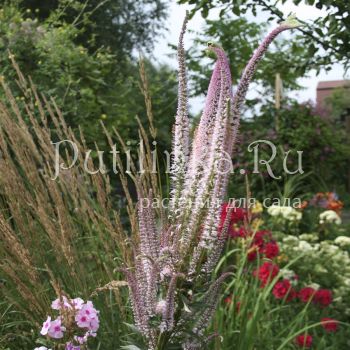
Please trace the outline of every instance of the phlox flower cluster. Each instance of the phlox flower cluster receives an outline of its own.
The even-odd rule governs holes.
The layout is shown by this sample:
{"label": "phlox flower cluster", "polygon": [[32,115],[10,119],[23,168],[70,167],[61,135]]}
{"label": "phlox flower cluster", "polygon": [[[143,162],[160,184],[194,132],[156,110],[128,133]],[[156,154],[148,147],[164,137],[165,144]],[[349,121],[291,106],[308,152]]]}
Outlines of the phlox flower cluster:
{"label": "phlox flower cluster", "polygon": [[350,315],[349,301],[350,301],[349,291],[350,283],[350,255],[349,250],[350,242],[350,238],[345,236],[339,236],[333,240],[320,241],[319,236],[315,233],[311,234],[303,234],[299,236],[288,235],[284,235],[279,243],[281,256],[286,256],[291,260],[301,255],[301,257],[294,265],[299,275],[306,277],[311,266],[313,270],[313,282],[324,284],[324,281],[327,281],[327,286],[332,288],[335,307],[344,310],[345,315]]}
{"label": "phlox flower cluster", "polygon": [[300,221],[302,217],[302,213],[294,208],[289,206],[284,206],[272,205],[267,209],[268,214],[274,217],[281,217],[289,221]]}
{"label": "phlox flower cluster", "polygon": [[[91,301],[85,302],[82,298],[69,299],[64,296],[52,301],[51,308],[54,310],[58,311],[59,315],[55,318],[48,316],[42,327],[40,334],[52,341],[62,341],[65,345],[65,350],[82,350],[90,337],[96,337],[96,334],[99,328],[99,311],[97,311]],[[52,350],[42,346],[34,349],[35,350]]]}
{"label": "phlox flower cluster", "polygon": [[339,225],[343,222],[342,221],[339,215],[335,211],[331,210],[326,210],[319,215],[319,222],[320,224],[329,223],[333,223],[337,225]]}

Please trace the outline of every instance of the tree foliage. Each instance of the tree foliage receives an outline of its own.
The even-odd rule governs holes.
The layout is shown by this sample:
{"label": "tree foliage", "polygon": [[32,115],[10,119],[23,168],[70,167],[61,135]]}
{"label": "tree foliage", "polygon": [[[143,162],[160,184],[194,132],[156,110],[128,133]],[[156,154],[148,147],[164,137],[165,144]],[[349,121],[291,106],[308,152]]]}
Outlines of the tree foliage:
{"label": "tree foliage", "polygon": [[79,30],[78,34],[75,39],[76,42],[92,50],[100,49],[101,47],[110,48],[113,53],[117,55],[119,60],[124,57],[130,57],[134,49],[151,50],[154,43],[154,37],[159,31],[164,23],[166,15],[166,6],[164,0],[142,0],[138,1],[126,0],[90,0],[86,1],[70,0],[52,0],[48,1],[32,0],[14,0],[16,1],[1,0],[0,4],[16,4],[24,11],[34,13],[40,22],[44,22],[48,21],[57,25],[65,23],[70,23]]}
{"label": "tree foliage", "polygon": [[[30,76],[40,92],[44,93],[47,97],[53,97],[59,107],[63,110],[68,125],[75,129],[79,126],[83,129],[89,146],[94,147],[95,141],[101,148],[106,146],[101,126],[102,120],[109,130],[115,128],[120,130],[125,139],[138,140],[136,115],[143,121],[147,120],[143,94],[140,89],[140,78],[138,64],[133,57],[126,57],[138,41],[141,46],[146,39],[142,34],[139,41],[137,29],[132,34],[127,27],[123,27],[126,35],[132,35],[134,39],[115,39],[124,41],[121,47],[112,40],[107,44],[109,34],[102,36],[103,30],[96,21],[96,34],[89,35],[89,31],[94,29],[92,22],[84,22],[77,26],[74,22],[75,15],[65,16],[61,15],[63,1],[58,1],[59,6],[55,9],[44,6],[47,16],[41,15],[42,7],[36,11],[21,9],[18,4],[6,3],[0,11],[0,58],[2,62],[0,73],[12,87],[18,101],[24,100],[23,94],[16,86],[16,75],[11,62],[14,58],[25,76]],[[167,66],[155,66],[146,60],[145,65],[146,73],[149,77],[149,88],[155,111],[155,123],[160,135],[170,132],[170,121],[176,108],[176,84],[175,73]],[[65,8],[66,13],[79,11],[74,6]],[[170,140],[162,139],[161,144],[168,148]],[[138,13],[139,17],[147,14],[147,5],[144,14]],[[147,36],[152,33],[152,28],[148,29]],[[131,11],[141,12],[132,6]],[[96,37],[95,41],[83,39]],[[148,26],[144,22],[144,30]],[[151,41],[146,46],[151,47]],[[105,46],[102,40],[106,40]]]}

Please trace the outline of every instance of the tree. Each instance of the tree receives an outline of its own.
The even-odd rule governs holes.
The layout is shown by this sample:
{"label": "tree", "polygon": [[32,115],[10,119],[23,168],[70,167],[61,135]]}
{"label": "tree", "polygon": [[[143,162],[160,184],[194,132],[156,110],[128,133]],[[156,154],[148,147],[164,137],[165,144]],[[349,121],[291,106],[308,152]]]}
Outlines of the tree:
{"label": "tree", "polygon": [[92,51],[102,47],[110,48],[112,53],[118,56],[118,60],[127,57],[131,57],[135,49],[140,50],[151,50],[154,43],[154,38],[162,27],[166,14],[166,6],[164,0],[140,0],[136,1],[130,0],[90,0],[86,1],[70,0],[52,0],[48,1],[32,0],[14,0],[16,1],[1,0],[0,4],[4,5],[9,4],[16,4],[22,11],[26,11],[28,16],[31,12],[41,22],[50,22],[56,25],[60,25],[63,23],[69,23],[79,30],[78,34],[75,39],[75,42],[82,45]]}
{"label": "tree", "polygon": [[[127,54],[110,49],[114,45],[99,46],[94,51],[90,45],[77,38],[86,36],[86,26],[80,27],[64,20],[59,14],[60,10],[54,8],[44,20],[36,15],[42,11],[23,11],[15,4],[6,3],[0,13],[0,58],[2,62],[0,73],[11,86],[19,101],[26,99],[15,83],[16,75],[11,62],[14,58],[25,76],[30,76],[36,85],[39,92],[43,92],[48,97],[53,97],[62,111],[69,126],[76,130],[79,126],[83,129],[89,147],[95,147],[95,141],[102,150],[107,145],[100,124],[102,120],[109,130],[119,129],[124,139],[138,140],[136,115],[145,123],[147,118],[144,98],[140,89],[140,78],[137,61],[133,58],[124,56]],[[164,135],[171,131],[170,121],[176,108],[176,86],[175,73],[168,66],[155,66],[146,60],[146,73],[150,76],[149,87],[155,108],[155,122],[160,135]],[[164,139],[159,142],[164,147],[169,147],[170,140]],[[123,63],[118,57],[123,55]],[[127,47],[134,45],[130,41]]]}

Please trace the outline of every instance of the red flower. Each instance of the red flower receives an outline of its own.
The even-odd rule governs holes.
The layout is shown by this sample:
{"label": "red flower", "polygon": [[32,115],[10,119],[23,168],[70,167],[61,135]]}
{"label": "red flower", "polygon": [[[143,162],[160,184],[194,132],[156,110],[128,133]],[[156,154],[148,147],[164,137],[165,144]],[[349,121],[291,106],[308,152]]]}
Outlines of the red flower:
{"label": "red flower", "polygon": [[313,299],[315,295],[316,291],[316,290],[310,287],[305,287],[300,290],[298,295],[300,300],[305,303],[307,303]]}
{"label": "red flower", "polygon": [[232,296],[231,295],[229,296],[225,298],[224,297],[224,301],[226,304],[230,304],[232,301]]}
{"label": "red flower", "polygon": [[322,326],[326,331],[327,332],[336,332],[338,328],[338,321],[334,319],[330,318],[322,318],[321,320]]}
{"label": "red flower", "polygon": [[272,237],[271,232],[266,230],[260,230],[255,233],[253,239],[253,243],[261,248],[263,248],[263,247],[265,243],[265,239],[271,239]]}
{"label": "red flower", "polygon": [[282,299],[288,294],[291,289],[291,285],[289,280],[286,279],[276,283],[273,289],[273,295],[274,295],[276,299]]}
{"label": "red flower", "polygon": [[329,306],[331,304],[332,300],[332,292],[329,290],[323,289],[321,289],[317,291],[314,298],[314,303],[321,305],[323,307]]}
{"label": "red flower", "polygon": [[259,269],[254,271],[254,275],[257,276],[262,283],[262,286],[264,286],[275,278],[279,272],[279,267],[276,265],[270,262],[265,262]]}
{"label": "red flower", "polygon": [[304,334],[306,335],[300,335],[296,337],[296,342],[299,347],[306,348],[311,348],[313,339],[311,335]]}
{"label": "red flower", "polygon": [[278,244],[274,241],[271,241],[264,246],[263,251],[263,252],[268,259],[272,259],[278,256],[279,252],[279,248]]}

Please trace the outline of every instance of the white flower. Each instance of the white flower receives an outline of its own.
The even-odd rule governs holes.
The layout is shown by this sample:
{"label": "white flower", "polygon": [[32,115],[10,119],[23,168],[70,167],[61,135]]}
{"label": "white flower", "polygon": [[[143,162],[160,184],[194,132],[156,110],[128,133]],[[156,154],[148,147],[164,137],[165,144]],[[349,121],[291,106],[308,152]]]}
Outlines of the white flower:
{"label": "white flower", "polygon": [[320,224],[329,223],[333,223],[337,225],[340,225],[342,222],[340,217],[335,211],[331,210],[327,210],[325,211],[319,215],[319,222]]}
{"label": "white flower", "polygon": [[332,255],[333,255],[339,252],[339,247],[335,245],[331,244],[330,245],[327,241],[323,241],[322,243],[321,241],[321,245],[324,252],[329,254]]}
{"label": "white flower", "polygon": [[299,236],[300,239],[303,240],[310,242],[314,242],[318,241],[318,236],[315,234],[309,233],[311,234],[305,233]]}
{"label": "white flower", "polygon": [[350,246],[350,237],[342,236],[338,236],[334,241],[335,244],[339,244],[338,245],[343,247],[344,246]]}
{"label": "white flower", "polygon": [[283,243],[288,244],[298,244],[299,242],[298,238],[297,237],[292,235],[289,235],[283,238]]}
{"label": "white flower", "polygon": [[291,285],[296,285],[297,283],[297,276],[295,272],[291,270],[284,268],[283,267],[280,271],[280,273],[283,278],[283,279],[287,279],[293,284]]}
{"label": "white flower", "polygon": [[291,221],[296,221],[301,220],[303,214],[292,207],[288,206],[283,206],[273,205],[268,208],[267,212],[272,216],[281,216],[285,219]]}
{"label": "white flower", "polygon": [[52,350],[50,349],[49,349],[44,346],[41,346],[34,349],[35,350]]}
{"label": "white flower", "polygon": [[305,241],[301,240],[300,239],[298,247],[294,250],[299,250],[303,252],[309,252],[313,250],[313,248],[311,244]]}

